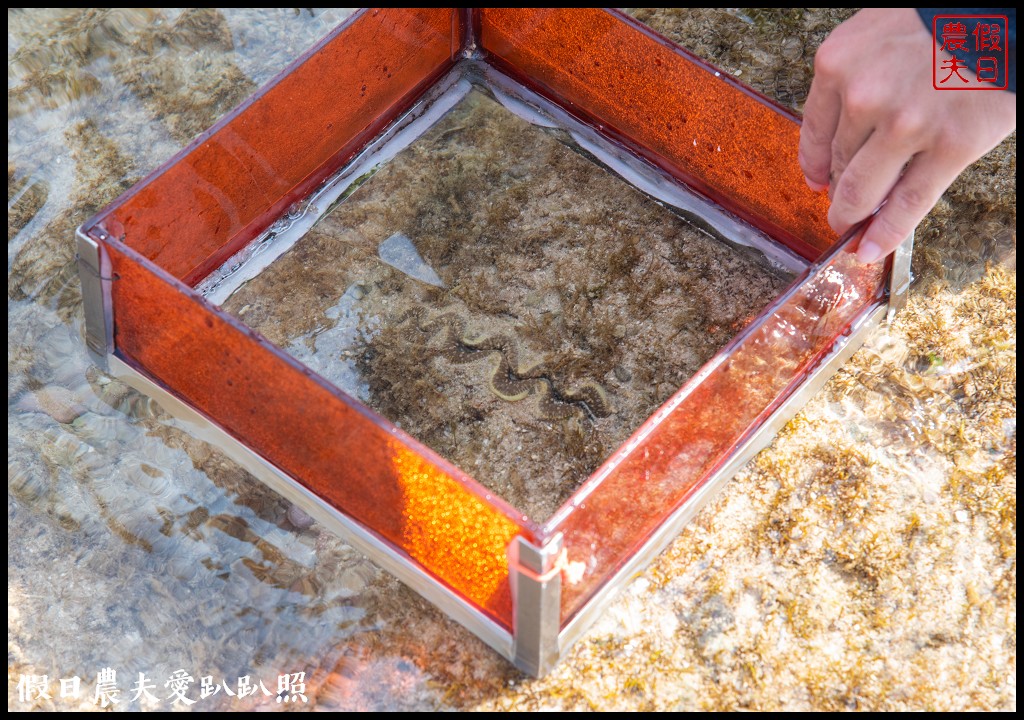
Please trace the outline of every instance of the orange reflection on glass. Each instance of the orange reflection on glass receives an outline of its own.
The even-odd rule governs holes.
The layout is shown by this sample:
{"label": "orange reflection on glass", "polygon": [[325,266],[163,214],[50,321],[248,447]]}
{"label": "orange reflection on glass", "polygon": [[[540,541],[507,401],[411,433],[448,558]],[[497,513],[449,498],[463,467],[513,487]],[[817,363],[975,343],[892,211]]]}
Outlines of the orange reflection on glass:
{"label": "orange reflection on glass", "polygon": [[193,291],[157,270],[131,250],[115,242],[107,245],[114,276],[111,286],[117,355],[161,384],[342,513],[376,534],[505,627],[511,629],[511,601],[507,581],[506,547],[518,533],[531,540],[537,536],[532,526],[504,502],[491,496],[473,480],[369,410],[355,402],[224,313],[204,302]]}
{"label": "orange reflection on glass", "polygon": [[117,201],[95,220],[108,232],[179,278],[192,286],[256,236],[294,202],[310,192],[408,106],[431,83],[453,64],[453,32],[458,38],[460,13],[455,9],[384,9],[363,10],[181,153],[177,158]]}
{"label": "orange reflection on glass", "polygon": [[402,488],[405,512],[408,521],[404,529],[401,545],[410,556],[446,580],[452,588],[496,617],[511,617],[511,598],[508,574],[507,547],[522,529],[506,517],[497,514],[478,498],[468,495],[457,481],[440,471],[421,456],[398,443],[393,443],[393,466]]}
{"label": "orange reflection on glass", "polygon": [[481,41],[492,62],[606,131],[619,135],[628,145],[722,205],[783,241],[809,259],[816,259],[838,239],[827,223],[828,200],[825,194],[812,192],[805,183],[797,158],[799,126],[795,115],[778,107],[621,13],[595,8],[549,9],[489,8],[479,11]]}
{"label": "orange reflection on glass", "polygon": [[563,625],[624,564],[676,510],[683,505],[802,382],[859,316],[882,300],[886,264],[860,265],[849,248],[856,247],[856,236],[822,265],[813,268],[689,381],[576,493],[571,501],[545,527],[546,536],[562,531],[569,558],[588,570],[564,585],[562,599]]}

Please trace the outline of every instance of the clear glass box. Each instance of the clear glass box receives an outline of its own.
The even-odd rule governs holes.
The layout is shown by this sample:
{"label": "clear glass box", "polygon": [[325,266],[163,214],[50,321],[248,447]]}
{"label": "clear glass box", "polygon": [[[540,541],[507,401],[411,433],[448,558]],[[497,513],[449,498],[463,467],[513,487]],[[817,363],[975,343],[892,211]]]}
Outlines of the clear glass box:
{"label": "clear glass box", "polygon": [[[228,449],[247,468],[445,610],[526,672],[545,674],[582,634],[621,585],[653,559],[723,482],[765,444],[861,343],[865,334],[902,303],[909,283],[910,238],[891,259],[863,266],[854,257],[859,228],[838,239],[826,225],[828,197],[807,189],[796,158],[799,118],[617,11],[602,9],[387,9],[362,9],[209,131],[82,226],[77,236],[89,345],[99,365],[144,391]],[[433,362],[492,362],[481,376],[492,407],[532,407],[549,426],[599,428],[617,418],[616,441],[578,474],[543,518],[518,506],[406,430],[373,399],[385,397],[295,346],[283,348],[249,326],[238,293],[254,293],[278,264],[332,245],[310,245],[311,229],[369,233],[363,196],[383,187],[402,153],[415,152],[496,112],[509,114],[539,138],[479,162],[480,172],[528,179],[496,191],[469,183],[431,209],[435,224],[472,216],[474,194],[489,204],[514,200],[483,246],[459,247],[464,256],[522,249],[513,218],[531,203],[530,150],[551,142],[559,173],[587,162],[617,183],[609,217],[651,212],[648,226],[693,235],[696,280],[734,271],[715,258],[734,257],[775,289],[721,326],[700,315],[716,342],[677,383],[660,378],[651,411],[627,421],[603,381],[518,358],[527,351],[509,337],[544,315],[521,313],[502,326],[494,310],[483,328],[443,312],[465,281],[424,256],[424,241],[401,222],[379,224],[361,266],[344,254],[307,257],[307,266],[337,265],[333,320],[366,292],[352,273],[369,262],[395,269],[419,299],[443,298],[423,311],[395,310],[386,317]],[[629,318],[611,323],[594,312],[594,321],[624,344],[632,329]],[[610,248],[675,241],[610,233]],[[613,260],[608,268],[639,281],[651,274]],[[464,166],[438,163],[438,187]],[[262,315],[288,326],[279,302]],[[677,351],[669,331],[653,356]],[[519,294],[544,310],[544,291]],[[575,285],[565,271],[546,290]],[[629,193],[636,195],[625,210],[615,204]]]}

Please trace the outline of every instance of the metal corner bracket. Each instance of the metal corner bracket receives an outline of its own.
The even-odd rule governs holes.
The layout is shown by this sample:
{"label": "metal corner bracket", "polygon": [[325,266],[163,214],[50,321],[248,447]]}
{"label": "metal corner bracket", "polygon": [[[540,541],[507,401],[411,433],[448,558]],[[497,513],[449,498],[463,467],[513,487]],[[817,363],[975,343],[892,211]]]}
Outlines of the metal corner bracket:
{"label": "metal corner bracket", "polygon": [[92,360],[96,365],[104,370],[108,370],[108,355],[113,351],[112,324],[112,316],[110,300],[110,287],[111,274],[109,262],[99,243],[80,228],[76,228],[78,270],[82,289],[85,327],[85,341]]}
{"label": "metal corner bracket", "polygon": [[561,568],[559,561],[563,547],[563,535],[558,533],[539,548],[520,536],[514,539],[509,548],[509,571],[513,605],[513,637],[512,660],[519,669],[535,677],[542,677],[559,661],[561,656],[559,639],[561,592]]}
{"label": "metal corner bracket", "polygon": [[887,285],[889,300],[886,322],[892,322],[895,316],[906,304],[910,286],[913,280],[911,268],[915,233],[913,230],[896,249],[892,256],[890,273]]}

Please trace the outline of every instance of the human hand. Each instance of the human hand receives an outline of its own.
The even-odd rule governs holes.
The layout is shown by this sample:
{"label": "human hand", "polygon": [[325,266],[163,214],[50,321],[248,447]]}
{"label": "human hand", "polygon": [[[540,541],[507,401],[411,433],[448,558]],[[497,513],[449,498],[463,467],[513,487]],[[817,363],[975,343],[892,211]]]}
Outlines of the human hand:
{"label": "human hand", "polygon": [[809,186],[819,191],[827,187],[832,201],[828,221],[838,234],[877,212],[862,237],[856,255],[861,262],[872,262],[891,253],[923,219],[958,175],[1016,129],[1016,95],[1006,91],[941,91],[933,89],[932,58],[934,39],[914,9],[864,9],[836,28],[822,44],[815,57],[815,74],[806,104],[800,137],[799,160]]}

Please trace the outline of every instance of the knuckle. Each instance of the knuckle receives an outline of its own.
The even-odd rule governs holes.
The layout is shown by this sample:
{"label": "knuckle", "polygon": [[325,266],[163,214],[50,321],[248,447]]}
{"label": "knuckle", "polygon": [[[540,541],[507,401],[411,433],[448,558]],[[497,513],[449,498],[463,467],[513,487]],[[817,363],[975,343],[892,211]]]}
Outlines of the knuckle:
{"label": "knuckle", "polygon": [[821,182],[827,180],[830,164],[829,139],[821,139],[814,128],[805,126],[801,130],[800,141],[798,151],[798,161],[805,174],[813,180]]}
{"label": "knuckle", "polygon": [[814,62],[814,71],[816,76],[821,76],[826,79],[830,79],[835,77],[840,74],[844,62],[838,49],[837,45],[826,40],[819,48],[815,55]]}
{"label": "knuckle", "polygon": [[[866,193],[863,181],[848,170],[844,173],[838,189],[836,193],[836,198],[839,204],[851,214],[860,211],[862,211]],[[852,218],[853,222],[860,218]]]}
{"label": "knuckle", "polygon": [[898,219],[894,219],[891,214],[879,213],[872,222],[872,232],[880,247],[887,252],[896,247],[909,233],[913,226],[913,222],[905,227],[907,223]]}
{"label": "knuckle", "polygon": [[836,171],[837,174],[841,173],[848,163],[850,159],[849,155],[837,139],[831,143],[831,154],[832,166]]}
{"label": "knuckle", "polygon": [[924,119],[917,111],[903,111],[896,114],[892,122],[890,132],[896,138],[905,140],[917,137],[922,134],[926,127]]}
{"label": "knuckle", "polygon": [[890,197],[889,202],[901,217],[911,218],[924,212],[927,208],[928,200],[926,193],[920,188],[912,185],[896,187]]}
{"label": "knuckle", "polygon": [[945,123],[938,131],[935,146],[941,149],[951,158],[966,164],[966,158],[970,156],[973,150],[974,138],[964,133],[962,128]]}
{"label": "knuckle", "polygon": [[801,145],[807,144],[818,145],[825,139],[823,131],[816,121],[812,120],[806,120],[800,128],[800,135]]}
{"label": "knuckle", "polygon": [[818,146],[829,143],[830,138],[822,124],[815,117],[807,116],[801,126],[800,133],[801,147],[808,145]]}
{"label": "knuckle", "polygon": [[874,86],[862,83],[851,83],[844,95],[844,110],[854,116],[870,113],[874,111],[878,106],[877,90]]}
{"label": "knuckle", "polygon": [[940,122],[935,129],[934,136],[934,141],[937,145],[948,148],[956,148],[962,141],[962,137],[959,136],[958,128],[953,123]]}

